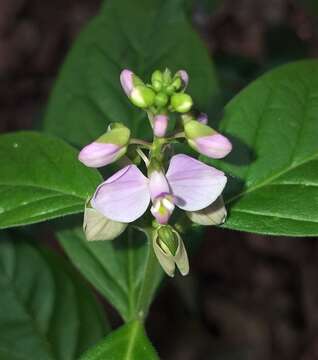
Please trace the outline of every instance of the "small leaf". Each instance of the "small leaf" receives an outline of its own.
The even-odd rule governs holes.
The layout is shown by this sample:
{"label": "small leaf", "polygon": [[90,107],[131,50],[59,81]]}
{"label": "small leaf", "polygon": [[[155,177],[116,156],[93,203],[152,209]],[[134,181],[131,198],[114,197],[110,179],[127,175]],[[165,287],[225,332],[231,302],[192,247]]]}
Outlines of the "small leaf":
{"label": "small leaf", "polygon": [[236,96],[225,108],[225,115],[220,129],[233,139],[233,152],[223,161],[214,163],[230,174],[230,182],[226,199],[229,209],[229,216],[224,226],[233,229],[266,234],[302,236],[318,236],[318,86],[318,60],[310,60],[292,63],[278,68],[261,77]]}
{"label": "small leaf", "polygon": [[78,359],[79,355],[95,344],[107,333],[108,326],[105,322],[101,309],[88,289],[82,285],[78,278],[65,262],[56,255],[47,251],[40,251],[34,247],[24,242],[11,242],[2,237],[0,245],[0,358],[14,360],[32,359],[37,360],[65,360]]}
{"label": "small leaf", "polygon": [[34,132],[18,132],[0,136],[0,164],[1,168],[0,175],[0,228],[29,224],[83,211],[87,196],[92,195],[101,180],[99,173],[95,170],[87,168],[77,160],[77,151],[61,140],[54,137]]}
{"label": "small leaf", "polygon": [[87,241],[81,228],[61,230],[57,235],[60,242],[70,259],[79,270],[119,312],[126,322],[137,317],[144,317],[146,314],[157,287],[162,277],[162,271],[154,255],[151,243],[145,237],[143,233],[130,229],[118,238],[111,241]]}
{"label": "small leaf", "polygon": [[168,66],[173,72],[183,68],[190,74],[189,92],[194,99],[196,105],[206,112],[210,108],[213,98],[219,93],[214,69],[207,51],[185,17],[182,1],[158,0],[134,0],[133,5],[131,0],[111,0],[106,2],[100,13],[81,34],[69,54],[60,74],[49,103],[44,125],[44,129],[63,138],[76,145],[85,145],[104,133],[109,121],[120,121],[129,126],[135,136],[146,136],[151,134],[151,128],[144,112],[134,107],[127,98],[120,86],[119,77],[121,70],[128,68],[144,79],[149,81],[152,72],[157,69],[163,70]]}
{"label": "small leaf", "polygon": [[90,350],[79,359],[81,360],[103,360],[107,359],[118,360],[159,360],[159,358],[146,335],[142,324],[138,321],[134,321],[123,326],[106,337],[104,341],[99,344],[94,348]]}

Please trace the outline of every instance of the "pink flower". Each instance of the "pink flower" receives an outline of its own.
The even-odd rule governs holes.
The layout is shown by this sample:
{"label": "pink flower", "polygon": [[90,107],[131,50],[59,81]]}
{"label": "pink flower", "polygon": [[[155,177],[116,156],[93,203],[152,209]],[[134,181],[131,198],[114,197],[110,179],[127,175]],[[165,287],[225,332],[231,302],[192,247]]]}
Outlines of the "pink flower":
{"label": "pink flower", "polygon": [[134,221],[143,215],[152,201],[152,206],[151,211],[159,223],[163,224],[167,223],[172,213],[175,206],[187,211],[197,211],[205,208],[215,201],[222,192],[225,186],[227,179],[224,173],[193,158],[183,154],[179,154],[172,157],[167,173],[165,175],[161,172],[156,170],[150,174],[149,179],[143,175],[141,171],[134,165],[129,165],[117,172],[98,187],[92,199],[91,206],[111,220],[127,223]]}

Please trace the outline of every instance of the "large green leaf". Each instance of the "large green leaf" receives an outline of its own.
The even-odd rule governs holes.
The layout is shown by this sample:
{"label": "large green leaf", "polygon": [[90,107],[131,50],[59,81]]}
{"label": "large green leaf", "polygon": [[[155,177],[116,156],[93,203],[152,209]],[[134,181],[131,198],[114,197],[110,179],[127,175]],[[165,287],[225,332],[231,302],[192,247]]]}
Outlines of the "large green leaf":
{"label": "large green leaf", "polygon": [[318,60],[297,62],[277,68],[258,79],[235,97],[226,107],[224,118],[221,124],[221,130],[233,137],[234,149],[228,159],[216,164],[235,177],[228,188],[227,203],[230,208],[229,216],[225,226],[234,229],[267,234],[302,236],[318,235]]}
{"label": "large green leaf", "polygon": [[64,249],[74,264],[79,270],[109,301],[119,312],[125,321],[129,321],[138,317],[143,318],[146,314],[157,287],[162,277],[162,272],[151,246],[143,233],[130,229],[118,238],[112,241],[98,241],[88,242],[85,238],[81,228],[68,229],[58,232],[58,237]]}
{"label": "large green leaf", "polygon": [[18,132],[0,136],[0,228],[28,224],[83,211],[86,198],[93,193],[101,178],[97,171],[84,167],[77,159],[77,151],[61,140],[54,137],[33,132]]}
{"label": "large green leaf", "polygon": [[135,136],[147,136],[151,131],[143,111],[133,108],[120,87],[119,76],[122,69],[129,68],[147,80],[153,70],[168,67],[175,71],[181,68],[188,70],[191,78],[189,92],[194,96],[196,106],[207,112],[217,91],[214,69],[206,50],[186,19],[183,9],[183,1],[159,0],[109,0],[98,15],[82,33],[70,52],[62,69],[50,100],[44,126],[46,131],[53,133],[77,145],[83,145],[101,135],[105,130],[108,121],[121,121],[129,125]]}
{"label": "large green leaf", "polygon": [[142,324],[138,321],[134,321],[123,326],[106,337],[104,341],[99,344],[94,348],[90,350],[79,359],[81,360],[104,360],[108,359],[115,360],[159,360],[159,358],[146,335]]}
{"label": "large green leaf", "polygon": [[0,359],[21,360],[27,359],[40,360],[66,360],[77,359],[86,350],[97,343],[107,332],[108,327],[105,322],[103,313],[88,289],[82,285],[77,276],[69,268],[67,264],[55,255],[38,249],[24,242],[12,242],[2,238],[0,244]]}

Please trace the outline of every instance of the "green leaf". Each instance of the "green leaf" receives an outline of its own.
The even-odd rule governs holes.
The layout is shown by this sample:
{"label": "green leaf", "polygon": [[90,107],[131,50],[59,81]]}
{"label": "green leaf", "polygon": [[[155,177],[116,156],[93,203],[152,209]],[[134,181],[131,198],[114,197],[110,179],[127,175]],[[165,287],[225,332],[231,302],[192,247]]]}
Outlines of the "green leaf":
{"label": "green leaf", "polygon": [[70,259],[79,270],[108,300],[119,312],[125,321],[145,317],[156,289],[162,278],[162,271],[154,255],[151,243],[147,240],[144,234],[139,231],[134,231],[130,229],[118,238],[112,241],[90,241],[85,240],[83,232],[81,228],[61,230],[57,235],[60,242]]}
{"label": "green leaf", "polygon": [[159,358],[146,335],[142,324],[138,321],[134,321],[123,326],[106,337],[104,341],[99,344],[94,348],[90,350],[79,359],[81,360],[103,360],[107,359],[118,360],[159,360]]}
{"label": "green leaf", "polygon": [[82,353],[95,344],[107,333],[108,327],[100,307],[88,289],[81,283],[76,275],[61,258],[54,254],[40,250],[24,242],[10,241],[2,238],[0,244],[0,359],[21,360],[27,359],[40,360],[66,360],[77,359]]}
{"label": "green leaf", "polygon": [[96,170],[88,169],[77,160],[77,151],[61,140],[54,137],[34,132],[18,132],[0,136],[0,164],[1,168],[0,175],[0,228],[29,224],[83,211],[85,202],[88,196],[92,194],[102,179]]}
{"label": "green leaf", "polygon": [[144,79],[149,81],[151,73],[156,69],[170,68],[174,71],[181,69],[187,70],[190,76],[189,92],[193,97],[197,106],[204,111],[208,111],[218,91],[214,69],[207,51],[186,19],[183,8],[183,1],[157,0],[109,0],[98,15],[81,34],[69,54],[60,74],[49,103],[44,126],[45,130],[55,134],[77,145],[84,145],[98,137],[105,132],[108,121],[121,121],[130,127],[134,136],[149,136],[151,132],[149,124],[144,112],[132,106],[120,86],[119,76],[122,69],[128,68]]}
{"label": "green leaf", "polygon": [[266,234],[302,236],[318,236],[318,74],[318,60],[309,60],[292,63],[278,68],[259,78],[234,98],[225,108],[225,115],[221,125],[221,130],[232,137],[234,146],[232,154],[222,162],[214,162],[233,177],[228,188],[227,203],[229,207],[229,215],[225,227],[234,229]]}

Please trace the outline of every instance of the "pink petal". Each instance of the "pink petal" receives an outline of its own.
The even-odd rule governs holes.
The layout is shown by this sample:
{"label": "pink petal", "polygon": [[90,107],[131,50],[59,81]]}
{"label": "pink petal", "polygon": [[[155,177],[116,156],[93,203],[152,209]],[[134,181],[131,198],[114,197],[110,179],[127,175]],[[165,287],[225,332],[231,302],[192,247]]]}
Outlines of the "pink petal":
{"label": "pink petal", "polygon": [[78,158],[83,164],[87,166],[96,168],[104,166],[111,163],[116,160],[120,150],[120,147],[117,145],[109,143],[105,143],[93,142],[82,149],[79,154]]}
{"label": "pink petal", "polygon": [[153,119],[153,127],[154,135],[158,137],[163,137],[165,136],[168,125],[168,117],[165,115],[156,115]]}
{"label": "pink petal", "polygon": [[120,81],[123,89],[127,96],[129,97],[133,89],[133,72],[127,69],[125,69],[121,72],[120,77]]}
{"label": "pink petal", "polygon": [[160,171],[155,170],[150,174],[149,179],[149,188],[152,201],[154,201],[156,198],[170,193],[170,190],[168,182],[165,175]]}
{"label": "pink petal", "polygon": [[222,192],[227,181],[224,173],[193,158],[183,154],[179,154],[172,157],[169,168],[166,175],[173,194],[175,197],[175,204],[180,208],[189,211],[196,211],[204,208],[210,205]]}
{"label": "pink petal", "polygon": [[232,146],[229,140],[224,136],[220,134],[214,134],[212,135],[195,138],[195,142],[197,150],[198,151],[202,154],[208,156],[212,158],[219,159],[224,157],[229,154],[232,149]]}
{"label": "pink petal", "polygon": [[116,173],[99,186],[96,191],[91,202],[91,206],[108,218],[112,220],[127,223],[132,222],[141,216],[146,211],[150,201],[150,196],[148,186],[148,180],[135,165],[129,165]]}

